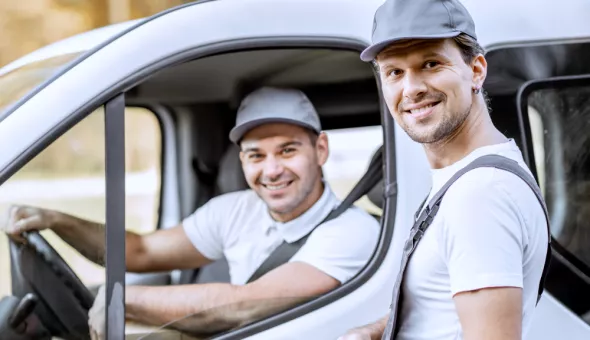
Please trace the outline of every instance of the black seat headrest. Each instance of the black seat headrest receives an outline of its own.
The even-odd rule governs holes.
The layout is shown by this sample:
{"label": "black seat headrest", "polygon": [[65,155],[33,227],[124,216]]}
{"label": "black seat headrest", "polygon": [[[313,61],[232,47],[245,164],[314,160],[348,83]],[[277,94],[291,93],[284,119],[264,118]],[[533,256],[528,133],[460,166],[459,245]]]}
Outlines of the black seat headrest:
{"label": "black seat headrest", "polygon": [[223,194],[248,189],[249,187],[245,179],[240,159],[239,157],[240,149],[236,144],[231,143],[226,150],[220,161],[218,171],[216,182],[216,194]]}

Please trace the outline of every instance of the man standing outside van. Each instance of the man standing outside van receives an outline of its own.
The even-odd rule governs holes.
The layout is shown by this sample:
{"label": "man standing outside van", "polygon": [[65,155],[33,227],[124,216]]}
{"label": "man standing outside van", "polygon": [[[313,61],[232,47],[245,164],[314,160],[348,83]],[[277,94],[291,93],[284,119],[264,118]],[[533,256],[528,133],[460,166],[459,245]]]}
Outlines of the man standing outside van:
{"label": "man standing outside van", "polygon": [[[507,340],[523,338],[531,326],[548,249],[548,227],[542,198],[536,197],[535,189],[514,173],[492,167],[479,167],[463,174],[449,187],[437,211],[406,264],[397,301],[395,295],[389,315],[372,324],[351,330],[339,339],[345,340],[392,339],[480,340],[484,339]],[[360,54],[363,60],[373,62],[381,76],[383,96],[394,119],[413,140],[422,144],[431,167],[432,187],[427,202],[460,170],[482,155],[498,155],[514,160],[517,168],[528,176],[530,172],[517,145],[501,133],[492,123],[482,85],[486,77],[487,63],[477,39],[473,19],[458,0],[387,0],[377,11],[374,19],[373,44]]]}

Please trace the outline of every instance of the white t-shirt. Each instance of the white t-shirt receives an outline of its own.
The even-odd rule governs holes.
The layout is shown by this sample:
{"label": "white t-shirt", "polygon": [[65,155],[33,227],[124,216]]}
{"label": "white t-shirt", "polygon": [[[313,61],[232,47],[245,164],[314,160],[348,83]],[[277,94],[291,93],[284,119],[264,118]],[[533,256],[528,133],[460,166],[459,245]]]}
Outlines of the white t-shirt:
{"label": "white t-shirt", "polygon": [[[545,215],[534,193],[524,181],[510,172],[492,168],[477,168],[463,175],[449,188],[442,201],[438,213],[424,235],[408,264],[402,289],[404,296],[400,321],[399,340],[435,339],[440,340],[463,339],[461,327],[455,308],[453,297],[456,293],[490,287],[506,286],[523,288],[523,337],[528,333],[536,303],[538,288],[546,256],[548,237]],[[475,159],[486,154],[498,154],[515,160],[530,173],[516,144],[511,140],[505,143],[479,148],[463,159],[445,168],[432,170],[433,184],[429,199],[459,170]]]}
{"label": "white t-shirt", "polygon": [[[222,195],[212,199],[183,221],[184,230],[195,247],[206,257],[212,260],[227,258],[232,284],[245,284],[249,278],[262,263],[283,241],[294,242],[304,236],[326,217],[340,202],[325,182],[325,189],[319,200],[306,212],[294,220],[284,223],[273,220],[266,205],[253,190],[246,190]],[[338,217],[320,225],[312,232],[303,246],[290,260],[308,263],[343,283],[355,275],[367,262],[375,249],[378,238],[380,226],[376,219],[359,208],[351,207]]]}

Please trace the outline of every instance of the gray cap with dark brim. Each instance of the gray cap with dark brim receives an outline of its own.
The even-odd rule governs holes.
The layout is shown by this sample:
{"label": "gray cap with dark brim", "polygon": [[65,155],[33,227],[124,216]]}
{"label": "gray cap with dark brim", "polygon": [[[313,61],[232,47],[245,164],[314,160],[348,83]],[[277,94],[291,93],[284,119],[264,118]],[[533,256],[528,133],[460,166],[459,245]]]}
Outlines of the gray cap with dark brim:
{"label": "gray cap with dark brim", "polygon": [[380,52],[395,42],[412,39],[437,39],[452,38],[464,33],[477,40],[474,21],[465,7],[457,0],[387,0],[377,10],[374,17],[372,40],[373,44],[364,50],[361,54],[361,60],[369,62],[375,59]]}
{"label": "gray cap with dark brim", "polygon": [[232,142],[237,143],[242,139],[247,132],[263,124],[276,123],[284,123],[296,125],[309,129],[319,134],[321,131],[321,124],[315,108],[309,99],[302,91],[295,89],[268,87],[263,87],[249,94],[241,103],[237,114],[235,127],[230,132],[229,137]]}

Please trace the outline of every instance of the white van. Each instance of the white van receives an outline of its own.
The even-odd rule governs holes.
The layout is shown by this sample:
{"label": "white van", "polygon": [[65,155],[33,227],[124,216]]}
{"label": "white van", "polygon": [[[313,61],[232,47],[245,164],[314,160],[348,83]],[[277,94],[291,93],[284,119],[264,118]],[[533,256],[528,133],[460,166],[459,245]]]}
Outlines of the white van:
{"label": "white van", "polygon": [[[235,151],[226,136],[235,119],[236,105],[245,92],[262,85],[300,87],[316,106],[333,150],[324,176],[342,199],[366,171],[373,155],[383,145],[383,182],[356,203],[381,220],[382,231],[372,259],[356,277],[333,291],[298,306],[239,327],[208,336],[213,339],[333,339],[353,327],[373,321],[387,314],[402,247],[416,209],[430,187],[430,172],[422,148],[395,125],[381,97],[378,78],[371,65],[360,61],[359,54],[370,42],[373,15],[381,0],[227,0],[193,2],[145,19],[97,29],[47,46],[0,69],[0,209],[18,203],[48,207],[107,222],[107,269],[89,263],[49,232],[31,233],[27,247],[0,238],[0,339],[11,326],[25,338],[88,339],[87,315],[96,285],[107,282],[108,339],[190,339],[170,325],[159,329],[124,323],[122,297],[114,288],[126,282],[159,285],[227,281],[227,269],[222,261],[202,270],[149,274],[125,274],[123,227],[143,232],[172,226],[216,195],[246,188]],[[491,99],[492,118],[501,131],[514,138],[541,185],[550,210],[555,251],[543,298],[537,307],[531,339],[590,339],[590,25],[590,2],[586,0],[502,0],[488,1],[464,0],[475,21],[479,41],[486,50],[489,69],[485,89]],[[136,152],[150,153],[149,164],[134,160]],[[72,175],[81,167],[94,171],[92,176]],[[44,330],[31,338],[23,333]]]}

